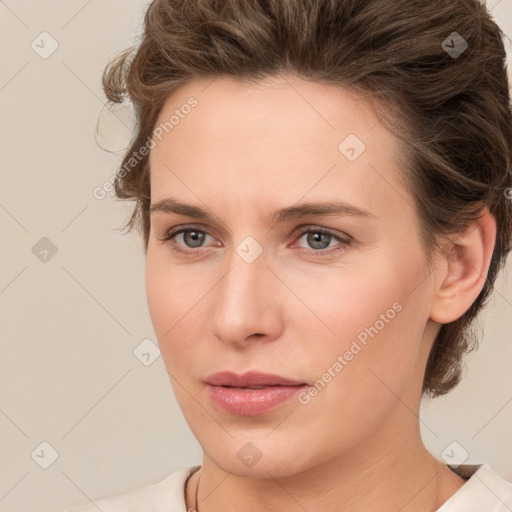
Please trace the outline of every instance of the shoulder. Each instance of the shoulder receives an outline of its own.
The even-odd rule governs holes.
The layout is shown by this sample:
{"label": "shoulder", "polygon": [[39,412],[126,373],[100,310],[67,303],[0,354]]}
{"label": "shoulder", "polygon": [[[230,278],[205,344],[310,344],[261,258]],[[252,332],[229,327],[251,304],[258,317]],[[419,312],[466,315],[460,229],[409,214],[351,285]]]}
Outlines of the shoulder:
{"label": "shoulder", "polygon": [[471,471],[467,472],[462,468],[457,473],[470,477],[466,483],[437,510],[437,512],[457,512],[460,510],[467,512],[480,512],[484,510],[487,512],[510,512],[512,509],[512,483],[504,479],[498,474],[487,464],[482,464],[473,467]]}
{"label": "shoulder", "polygon": [[98,512],[99,509],[103,512],[139,512],[142,510],[150,510],[153,512],[181,512],[185,509],[184,493],[185,483],[188,477],[200,467],[198,466],[190,466],[176,471],[159,482],[144,485],[128,492],[101,499],[60,511],[61,512]]}

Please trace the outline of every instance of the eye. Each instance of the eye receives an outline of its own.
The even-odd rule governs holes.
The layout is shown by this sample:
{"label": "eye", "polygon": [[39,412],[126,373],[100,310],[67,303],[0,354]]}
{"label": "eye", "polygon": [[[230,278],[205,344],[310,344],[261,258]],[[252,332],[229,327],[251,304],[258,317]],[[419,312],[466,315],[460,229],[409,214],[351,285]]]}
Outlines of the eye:
{"label": "eye", "polygon": [[[343,250],[350,246],[352,242],[352,238],[348,235],[344,238],[324,228],[312,228],[310,227],[299,232],[296,236],[296,240],[301,240],[304,236],[306,242],[311,248],[310,250],[302,245],[297,246],[313,256],[328,256],[335,252]],[[197,254],[199,249],[206,247],[206,241],[208,237],[214,238],[205,231],[193,226],[187,226],[179,228],[171,229],[159,240],[170,243],[172,250],[187,254]],[[216,245],[220,245],[217,241]]]}
{"label": "eye", "polygon": [[181,227],[183,228],[172,230],[174,229],[169,230],[161,240],[164,242],[171,242],[173,250],[180,252],[187,253],[196,252],[195,250],[203,247],[206,238],[210,236],[206,231],[193,227]]}
{"label": "eye", "polygon": [[[304,237],[307,244],[313,249],[309,252],[316,256],[325,256],[346,248],[351,245],[352,241],[350,237],[343,238],[330,231],[323,228],[307,228],[297,234],[298,240]],[[338,244],[332,244],[332,242],[338,242]],[[301,249],[306,247],[299,245]]]}

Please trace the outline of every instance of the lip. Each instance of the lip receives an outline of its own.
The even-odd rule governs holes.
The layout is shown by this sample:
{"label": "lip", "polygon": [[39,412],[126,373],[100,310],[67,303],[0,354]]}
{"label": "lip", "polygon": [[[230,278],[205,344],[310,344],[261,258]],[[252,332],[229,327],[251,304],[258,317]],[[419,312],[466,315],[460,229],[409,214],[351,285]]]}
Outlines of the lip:
{"label": "lip", "polygon": [[[247,416],[254,416],[272,411],[291,399],[303,389],[307,384],[303,382],[286,378],[281,376],[251,371],[241,375],[230,372],[221,372],[213,374],[205,379],[209,396],[214,404],[223,411],[231,414]],[[258,389],[250,389],[250,386],[262,386]]]}
{"label": "lip", "polygon": [[238,375],[229,371],[225,371],[212,374],[205,379],[204,380],[207,384],[215,386],[247,387],[252,386],[293,386],[305,384],[305,382],[286,378],[278,375],[263,373],[255,371],[249,371],[242,375]]}

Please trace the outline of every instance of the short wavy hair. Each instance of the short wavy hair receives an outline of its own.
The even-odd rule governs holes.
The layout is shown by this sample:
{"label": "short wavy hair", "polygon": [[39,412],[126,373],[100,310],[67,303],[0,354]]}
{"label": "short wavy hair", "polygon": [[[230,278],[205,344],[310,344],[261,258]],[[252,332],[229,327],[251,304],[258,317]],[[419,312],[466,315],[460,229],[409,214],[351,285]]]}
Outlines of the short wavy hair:
{"label": "short wavy hair", "polygon": [[112,58],[103,71],[103,88],[110,104],[131,101],[138,123],[114,182],[115,197],[136,202],[126,229],[136,227],[143,233],[146,251],[150,229],[150,180],[149,155],[140,156],[138,151],[152,134],[161,109],[170,94],[195,79],[226,76],[253,83],[288,72],[308,81],[340,86],[360,94],[373,106],[383,125],[402,143],[402,177],[412,194],[420,222],[421,238],[429,263],[443,236],[456,233],[480,216],[485,205],[497,221],[497,237],[485,285],[471,307],[459,319],[441,326],[426,364],[422,393],[433,397],[447,393],[457,385],[462,376],[464,356],[479,345],[473,322],[493,291],[495,280],[512,246],[512,117],[504,35],[483,3],[476,0],[153,0],[146,10],[141,41]]}

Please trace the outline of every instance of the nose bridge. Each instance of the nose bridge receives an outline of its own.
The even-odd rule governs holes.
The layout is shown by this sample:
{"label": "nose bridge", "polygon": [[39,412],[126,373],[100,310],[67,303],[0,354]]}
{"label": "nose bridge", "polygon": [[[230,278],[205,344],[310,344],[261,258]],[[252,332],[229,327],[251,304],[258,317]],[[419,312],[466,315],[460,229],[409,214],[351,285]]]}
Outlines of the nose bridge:
{"label": "nose bridge", "polygon": [[268,279],[268,270],[266,267],[266,258],[263,253],[253,260],[248,260],[239,254],[240,250],[239,247],[234,249],[228,263],[230,270],[221,284],[218,299],[231,307],[235,305],[239,307],[250,306],[252,302],[256,302],[264,297],[258,297],[261,295],[266,296],[264,288],[266,279]]}
{"label": "nose bridge", "polygon": [[268,251],[264,249],[262,237],[257,235],[258,239],[251,235],[247,235],[238,242],[229,247],[227,256],[227,266],[230,270],[222,286],[225,292],[229,294],[246,296],[245,292],[250,291],[251,287],[257,287],[265,278],[268,271],[266,267]]}
{"label": "nose bridge", "polygon": [[252,241],[247,241],[247,246],[243,242],[232,249],[227,265],[229,270],[218,286],[215,296],[215,305],[209,323],[209,330],[216,336],[226,342],[241,343],[251,334],[276,335],[275,331],[279,324],[275,293],[271,282],[272,274],[267,268],[266,254],[262,251],[254,258],[254,247],[250,245]]}

